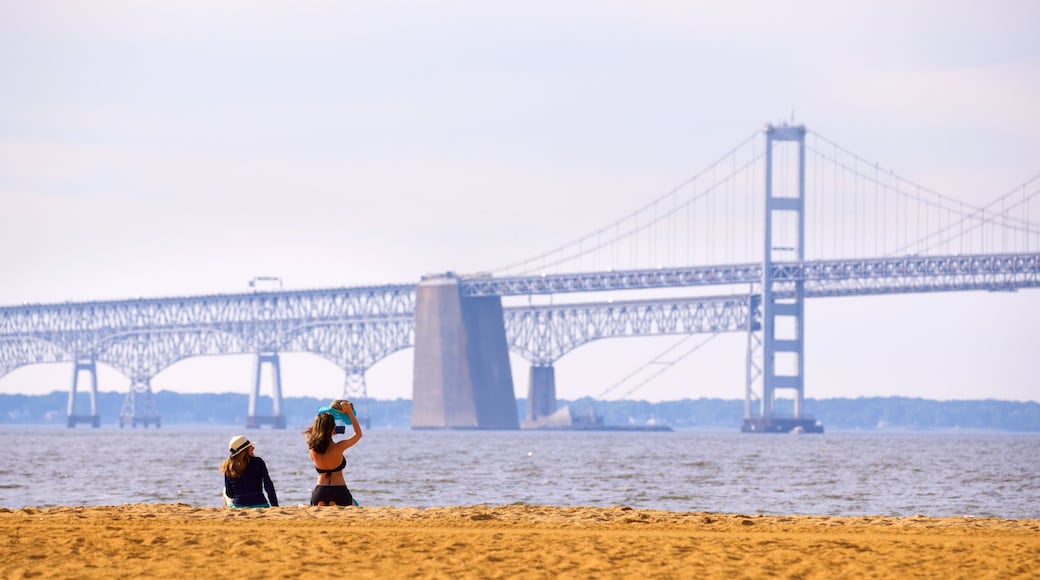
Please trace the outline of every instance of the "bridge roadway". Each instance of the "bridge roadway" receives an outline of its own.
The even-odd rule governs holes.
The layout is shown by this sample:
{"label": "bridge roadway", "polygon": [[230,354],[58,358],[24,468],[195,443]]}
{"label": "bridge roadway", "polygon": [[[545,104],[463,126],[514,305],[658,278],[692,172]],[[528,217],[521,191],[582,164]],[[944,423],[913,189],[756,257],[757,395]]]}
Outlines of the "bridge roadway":
{"label": "bridge roadway", "polygon": [[[108,363],[132,379],[128,400],[150,397],[149,380],[166,367],[191,356],[246,353],[313,352],[345,369],[348,384],[361,389],[346,396],[364,396],[364,371],[396,351],[415,346],[416,285],[392,285],[297,291],[272,291],[199,296],[0,307],[0,377],[23,365],[73,361],[89,370],[93,361]],[[761,330],[757,320],[763,266],[759,264],[728,265],[506,277],[476,276],[455,277],[461,299],[515,296],[710,286],[748,287],[725,296],[510,307],[501,310],[508,348],[538,367],[548,367],[565,354],[589,341],[611,337]],[[1040,286],[1040,253],[950,256],[918,256],[773,264],[773,278],[778,295],[802,282],[806,298],[978,290],[1009,291]],[[130,401],[123,414],[142,414]],[[75,376],[68,415],[74,414]]]}
{"label": "bridge roadway", "polygon": [[[774,263],[773,281],[789,283],[805,282],[806,292],[815,297],[976,290],[1011,290],[1037,287],[1039,253],[1012,253],[950,256],[909,256],[847,260],[827,260]],[[716,285],[737,285],[760,284],[763,278],[763,265],[759,263],[703,266],[509,277],[473,276],[464,278],[460,287],[464,296],[507,296],[593,292]]]}

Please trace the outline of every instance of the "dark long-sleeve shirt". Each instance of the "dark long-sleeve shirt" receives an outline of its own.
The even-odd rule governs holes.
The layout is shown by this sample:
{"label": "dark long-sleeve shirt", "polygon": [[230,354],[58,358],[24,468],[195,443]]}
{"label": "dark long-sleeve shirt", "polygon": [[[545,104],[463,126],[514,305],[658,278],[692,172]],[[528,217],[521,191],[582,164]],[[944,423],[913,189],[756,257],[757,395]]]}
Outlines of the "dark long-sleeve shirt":
{"label": "dark long-sleeve shirt", "polygon": [[[268,502],[271,506],[279,506],[274,486],[265,463],[260,457],[253,457],[246,466],[244,473],[238,478],[231,478],[225,475],[225,492],[233,501],[233,505],[242,507],[246,506],[261,505]],[[267,497],[262,493],[266,489]]]}

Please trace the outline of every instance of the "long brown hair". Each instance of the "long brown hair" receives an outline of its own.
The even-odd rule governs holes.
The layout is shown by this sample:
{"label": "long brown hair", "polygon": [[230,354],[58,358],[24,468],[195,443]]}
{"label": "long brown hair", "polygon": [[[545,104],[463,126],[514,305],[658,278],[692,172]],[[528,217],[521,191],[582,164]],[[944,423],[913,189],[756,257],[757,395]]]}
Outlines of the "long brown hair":
{"label": "long brown hair", "polygon": [[252,457],[248,449],[246,449],[234,456],[227,459],[222,463],[221,468],[223,475],[235,479],[241,476],[245,470]]}
{"label": "long brown hair", "polygon": [[311,426],[303,432],[307,439],[308,447],[320,454],[325,453],[331,443],[333,434],[335,429],[335,419],[331,413],[319,413],[315,418]]}

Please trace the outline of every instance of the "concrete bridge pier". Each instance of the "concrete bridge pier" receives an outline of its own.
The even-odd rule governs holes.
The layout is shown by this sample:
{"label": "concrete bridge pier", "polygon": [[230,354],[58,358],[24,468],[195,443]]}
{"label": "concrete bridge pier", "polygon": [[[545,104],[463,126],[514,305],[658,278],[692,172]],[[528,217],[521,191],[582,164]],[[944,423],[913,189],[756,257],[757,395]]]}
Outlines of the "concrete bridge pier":
{"label": "concrete bridge pier", "polygon": [[[77,355],[74,363],[72,384],[69,395],[67,413],[67,428],[73,428],[80,423],[89,423],[94,428],[100,428],[100,417],[97,411],[97,381],[96,360],[93,356],[87,357],[81,357]],[[90,415],[75,414],[75,410],[79,377],[81,372],[87,372],[90,378]]]}
{"label": "concrete bridge pier", "polygon": [[540,419],[551,415],[557,411],[557,406],[554,368],[552,364],[535,364],[530,367],[528,396],[525,417],[525,423],[534,424]]}
{"label": "concrete bridge pier", "polygon": [[[286,420],[281,410],[282,406],[282,395],[280,365],[280,359],[277,352],[262,352],[257,353],[257,363],[254,376],[254,383],[250,394],[246,428],[259,428],[263,425],[268,425],[276,429],[286,429]],[[273,406],[271,415],[256,415],[256,405],[260,394],[263,372],[263,368],[265,364],[270,366],[272,374]]]}
{"label": "concrete bridge pier", "polygon": [[448,274],[424,276],[417,288],[415,312],[415,345],[412,425],[413,429],[520,429],[508,353],[501,297],[462,297],[458,276]]}

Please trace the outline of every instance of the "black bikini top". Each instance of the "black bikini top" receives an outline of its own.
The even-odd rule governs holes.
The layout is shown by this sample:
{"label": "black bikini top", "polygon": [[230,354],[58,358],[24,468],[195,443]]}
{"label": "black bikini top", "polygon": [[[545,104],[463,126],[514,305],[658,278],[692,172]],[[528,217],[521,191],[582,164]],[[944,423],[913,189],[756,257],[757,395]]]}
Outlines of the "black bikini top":
{"label": "black bikini top", "polygon": [[316,467],[315,468],[318,473],[323,474],[330,476],[332,473],[342,471],[346,466],[346,461],[345,456],[341,463],[337,468],[326,470]]}

